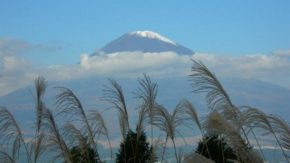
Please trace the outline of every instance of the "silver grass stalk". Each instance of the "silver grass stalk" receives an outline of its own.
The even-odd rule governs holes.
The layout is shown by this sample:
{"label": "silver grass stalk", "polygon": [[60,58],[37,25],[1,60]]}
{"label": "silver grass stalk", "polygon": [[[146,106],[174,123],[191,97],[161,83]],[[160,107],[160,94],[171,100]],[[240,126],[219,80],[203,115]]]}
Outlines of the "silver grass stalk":
{"label": "silver grass stalk", "polygon": [[240,135],[239,131],[227,121],[225,120],[221,114],[215,111],[211,112],[204,122],[203,127],[207,134],[212,135],[223,135],[227,141],[234,150],[238,157],[238,159],[242,160],[244,162],[254,163],[263,162],[259,155],[247,146],[246,144]]}
{"label": "silver grass stalk", "polygon": [[[276,116],[271,115],[267,117],[273,127],[274,131],[278,134],[280,135],[279,139],[281,143],[281,146],[289,151],[290,149],[290,127],[288,123],[282,119]],[[290,155],[287,155],[286,153],[287,161],[290,157]]]}
{"label": "silver grass stalk", "polygon": [[184,113],[184,118],[185,122],[187,120],[193,121],[198,127],[201,133],[203,134],[202,127],[197,113],[195,108],[194,107],[189,101],[185,99],[186,100],[182,100],[180,103],[181,107],[179,108],[182,109]]}
{"label": "silver grass stalk", "polygon": [[[272,116],[273,117],[268,116],[263,112],[256,108],[248,107],[247,108],[247,109],[244,114],[245,114],[245,117],[247,117],[247,121],[246,119],[248,125],[252,125],[251,127],[261,128],[262,129],[267,132],[271,133],[274,137],[282,152],[287,162],[289,163],[288,157],[280,141],[276,132],[276,131],[280,131],[283,127],[282,128],[283,123],[282,125],[279,120]],[[274,124],[274,126],[271,125]],[[274,128],[275,126],[275,130]]]}
{"label": "silver grass stalk", "polygon": [[240,111],[232,102],[228,94],[223,87],[216,76],[202,63],[194,60],[192,60],[193,64],[191,68],[191,70],[192,74],[190,75],[193,88],[193,92],[200,93],[206,93],[206,98],[208,106],[212,111],[220,111],[223,115],[226,118],[231,120],[233,124],[235,124],[237,128],[239,128],[242,132],[248,144],[249,142],[248,137],[244,129],[243,130],[243,125],[241,121],[240,120],[240,115],[241,115]]}
{"label": "silver grass stalk", "polygon": [[253,136],[256,142],[260,152],[263,159],[264,160],[266,160],[266,158],[262,149],[262,147],[258,138],[253,130],[253,127],[252,129],[251,127],[250,132]]}
{"label": "silver grass stalk", "polygon": [[170,114],[167,110],[167,109],[160,105],[158,105],[154,108],[153,113],[153,124],[166,134],[166,139],[165,146],[169,137],[173,143],[176,160],[178,163],[178,155],[176,150],[175,137],[177,132],[177,128],[183,124],[183,113],[182,115],[179,108],[181,107],[179,103],[174,110],[172,114]]}
{"label": "silver grass stalk", "polygon": [[126,104],[125,99],[122,88],[117,82],[109,78],[110,86],[105,86],[104,91],[103,89],[104,95],[104,100],[110,103],[111,103],[112,107],[113,108],[118,110],[119,116],[119,120],[120,128],[123,139],[124,141],[126,136],[126,135],[130,127],[129,124],[128,113]]}
{"label": "silver grass stalk", "polygon": [[290,157],[287,153],[286,155],[286,151],[290,150],[290,127],[288,123],[281,118],[273,115],[272,115],[267,116],[267,117],[270,123],[271,124],[274,131],[276,133],[280,135],[279,138],[279,142],[283,148],[288,149],[283,151],[285,151],[285,158],[289,163],[289,159]]}
{"label": "silver grass stalk", "polygon": [[[196,110],[192,104],[187,100],[182,100],[180,103],[181,107],[179,108],[183,111],[180,111],[185,113],[183,113],[184,115],[184,121],[189,121],[187,120],[191,121],[195,122],[195,123],[198,127],[201,133],[202,137],[204,137],[204,132],[203,132],[201,124],[197,113]],[[205,143],[206,149],[209,155],[209,158],[211,158],[211,156],[208,148],[207,143]]]}
{"label": "silver grass stalk", "polygon": [[209,108],[214,109],[218,105],[228,105],[233,106],[233,105],[229,96],[217,78],[203,63],[192,60],[193,62],[191,69],[192,74],[190,75],[192,83],[193,88],[194,90],[193,91],[198,93],[203,92],[207,93],[207,102],[209,106]]}
{"label": "silver grass stalk", "polygon": [[200,154],[196,153],[192,153],[190,154],[185,156],[184,162],[187,163],[194,163],[192,162],[197,163],[213,163],[215,162],[211,160]]}
{"label": "silver grass stalk", "polygon": [[140,108],[143,109],[145,108],[147,116],[149,117],[149,123],[151,127],[151,144],[153,144],[153,136],[154,138],[153,131],[153,127],[152,123],[153,119],[152,111],[156,104],[156,99],[158,90],[158,86],[157,84],[152,82],[149,76],[145,74],[143,74],[143,78],[142,79],[138,79],[139,87],[136,93],[138,98],[141,99],[142,104],[141,104]]}
{"label": "silver grass stalk", "polygon": [[152,151],[150,157],[150,161],[148,162],[153,163],[155,159],[156,161],[158,157],[157,156],[157,152],[159,147],[162,146],[162,141],[161,143],[162,139],[159,137],[153,142],[152,147]]}
{"label": "silver grass stalk", "polygon": [[112,161],[113,159],[113,155],[111,142],[109,137],[109,133],[104,119],[100,112],[96,111],[93,111],[90,113],[89,120],[91,123],[92,128],[94,136],[97,135],[104,135],[106,138],[109,144],[111,157]]}
{"label": "silver grass stalk", "polygon": [[79,118],[81,121],[83,123],[88,135],[89,144],[92,145],[94,152],[97,153],[96,146],[96,141],[95,143],[93,132],[89,123],[87,116],[83,107],[80,101],[76,95],[70,89],[63,87],[57,87],[59,88],[61,92],[57,95],[56,99],[56,103],[59,115],[60,114],[70,114],[75,116]]}
{"label": "silver grass stalk", "polygon": [[169,138],[168,135],[166,135],[165,142],[161,143],[163,144],[162,147],[163,145],[162,149],[161,160],[162,163],[164,161],[165,151],[166,151],[167,143]]}
{"label": "silver grass stalk", "polygon": [[44,104],[43,101],[43,97],[45,93],[46,87],[46,81],[44,77],[39,77],[35,79],[34,84],[36,93],[35,100],[36,116],[36,136],[40,132],[42,116],[42,112]]}
{"label": "silver grass stalk", "polygon": [[288,123],[281,118],[273,115],[269,115],[267,116],[268,120],[272,126],[273,130],[277,133],[281,134],[285,134],[290,135],[290,127]]}
{"label": "silver grass stalk", "polygon": [[0,149],[0,158],[1,162],[10,163],[16,163],[15,159],[10,156],[8,152],[4,149]]}
{"label": "silver grass stalk", "polygon": [[45,138],[45,134],[42,132],[41,132],[29,143],[31,143],[30,152],[32,157],[32,152],[33,154],[33,161],[34,163],[38,162],[38,160],[41,154],[43,154],[46,149],[45,148],[44,144],[42,144],[46,141]]}
{"label": "silver grass stalk", "polygon": [[[138,116],[139,114],[138,120],[136,126],[136,130],[137,138],[136,138],[137,140],[135,141],[139,142],[139,139],[142,133],[143,131],[144,133],[144,123],[148,118],[147,112],[147,108],[143,105],[141,105],[141,110],[140,108],[139,112]],[[136,150],[134,158],[136,158],[136,156],[138,152],[138,144],[140,143],[135,143],[135,148],[133,149],[137,149]]]}
{"label": "silver grass stalk", "polygon": [[146,107],[142,106],[144,107],[141,106],[141,109],[139,111],[139,115],[138,113],[139,116],[136,127],[137,137],[137,141],[141,135],[141,134],[144,130],[144,123],[148,118],[147,113],[146,115],[147,111]]}
{"label": "silver grass stalk", "polygon": [[56,154],[52,161],[56,160],[60,158],[63,158],[65,162],[70,163],[72,163],[73,162],[71,154],[67,145],[63,138],[62,134],[61,134],[57,125],[55,121],[54,117],[52,113],[48,108],[44,108],[43,111],[43,118],[44,124],[43,126],[46,132],[47,140],[46,144],[45,144],[48,149]]}
{"label": "silver grass stalk", "polygon": [[43,140],[45,135],[41,132],[42,120],[42,114],[44,106],[43,98],[45,93],[47,83],[44,77],[38,77],[34,80],[35,92],[35,109],[36,114],[35,131],[35,135],[32,141],[32,143],[30,151],[31,155],[33,154],[33,162],[36,163],[42,152],[44,152],[40,150],[44,150],[42,147]]}
{"label": "silver grass stalk", "polygon": [[[282,145],[285,149],[290,150],[290,136],[287,134],[283,134],[281,137],[281,139]],[[289,159],[290,157],[289,155],[288,155],[287,156]]]}
{"label": "silver grass stalk", "polygon": [[76,128],[76,126],[71,123],[67,123],[63,126],[65,138],[71,141],[72,147],[78,146],[82,155],[83,153],[85,157],[87,157],[86,161],[87,160],[90,160],[89,151],[90,146],[89,145],[87,142],[86,136],[84,136],[80,130]]}
{"label": "silver grass stalk", "polygon": [[0,107],[0,140],[4,142],[0,144],[7,144],[7,147],[11,141],[12,145],[12,156],[11,156],[15,161],[19,153],[21,146],[23,145],[26,154],[27,160],[29,163],[33,162],[31,160],[30,153],[29,153],[27,145],[25,141],[21,130],[13,115],[9,112],[6,108]]}
{"label": "silver grass stalk", "polygon": [[211,72],[203,63],[193,60],[192,59],[193,64],[191,68],[191,70],[192,74],[190,75],[193,89],[193,92],[198,93],[206,93],[206,98],[208,106],[211,110],[220,111],[228,119],[232,119],[233,122],[237,123],[237,126],[242,126],[240,125],[238,120],[240,113],[239,109],[233,104],[230,98],[230,97],[214,73]]}

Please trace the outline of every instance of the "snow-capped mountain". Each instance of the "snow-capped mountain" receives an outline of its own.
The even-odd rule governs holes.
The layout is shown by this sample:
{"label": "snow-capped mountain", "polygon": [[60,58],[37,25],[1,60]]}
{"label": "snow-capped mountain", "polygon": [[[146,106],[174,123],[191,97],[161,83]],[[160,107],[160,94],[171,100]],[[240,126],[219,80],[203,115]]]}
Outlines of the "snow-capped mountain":
{"label": "snow-capped mountain", "polygon": [[[107,111],[102,112],[105,118],[108,127],[110,131],[110,137],[117,138],[120,136],[118,125],[118,119],[115,109],[107,109],[102,99],[104,95],[103,88],[109,84],[107,77],[111,77],[119,82],[123,88],[130,117],[130,124],[136,124],[138,113],[136,108],[139,104],[136,98],[136,92],[140,86],[138,85],[137,78],[142,76],[141,72],[139,77],[129,77],[105,76],[101,75],[80,77],[74,80],[50,81],[45,96],[45,105],[53,109],[56,107],[55,102],[55,98],[59,90],[53,88],[60,86],[64,86],[73,90],[82,103],[83,107],[87,110],[92,110]],[[225,78],[221,80],[225,88],[228,92],[233,102],[237,106],[252,106],[260,109],[267,113],[278,115],[286,119],[289,114],[290,103],[288,101],[290,98],[290,89],[285,88],[258,80]],[[180,45],[177,43],[159,34],[148,31],[137,31],[128,33],[113,41],[101,49],[105,54],[110,53],[129,51],[158,52],[172,51],[180,55],[193,55],[193,51]],[[175,107],[181,99],[187,99],[191,101],[200,115],[205,115],[207,111],[206,99],[201,95],[192,93],[192,87],[188,76],[182,76],[174,77],[170,75],[159,78],[155,76],[152,79],[158,83],[158,103],[170,110]],[[14,91],[6,95],[0,97],[0,106],[4,106],[9,109],[20,123],[21,127],[28,133],[31,129],[30,127],[35,115],[34,110],[34,98],[32,94],[35,88],[31,85]],[[101,59],[103,63],[113,67],[112,62],[106,62],[102,60],[115,58],[118,63],[119,57],[114,58],[111,54],[107,56],[96,57],[91,59]],[[189,56],[183,56],[180,58],[190,58]],[[92,55],[97,55],[102,52],[97,52]],[[157,70],[163,68],[157,66]],[[172,68],[179,68],[173,65]],[[134,72],[135,68],[131,65]],[[106,155],[109,156],[109,150]],[[121,69],[120,74],[124,71]],[[126,63],[122,65],[128,66]],[[86,59],[90,60],[88,56]],[[96,71],[100,70],[96,68]]]}
{"label": "snow-capped mountain", "polygon": [[111,53],[128,51],[133,52],[131,51],[152,52],[164,52],[169,51],[174,52],[181,55],[192,55],[194,52],[190,49],[183,46],[157,33],[150,31],[137,31],[133,32],[130,32],[125,34],[109,43],[102,48],[97,52],[92,55],[96,55],[102,53],[106,53],[104,54]]}

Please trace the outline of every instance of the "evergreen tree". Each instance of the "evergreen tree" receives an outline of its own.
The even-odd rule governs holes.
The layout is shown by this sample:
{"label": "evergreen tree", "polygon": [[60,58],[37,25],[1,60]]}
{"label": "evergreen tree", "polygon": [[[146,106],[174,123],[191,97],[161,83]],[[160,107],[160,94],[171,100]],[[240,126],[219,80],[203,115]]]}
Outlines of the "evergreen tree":
{"label": "evergreen tree", "polygon": [[150,160],[151,155],[153,150],[152,151],[152,147],[149,147],[149,143],[146,140],[146,136],[143,130],[137,139],[137,133],[136,133],[131,130],[129,130],[126,136],[126,139],[120,144],[120,148],[118,153],[115,155],[117,156],[116,161],[118,163],[144,163],[150,161],[150,162],[154,162],[153,160],[151,161]]}
{"label": "evergreen tree", "polygon": [[81,149],[81,147],[79,146],[74,146],[74,147],[70,149],[70,152],[72,157],[73,163],[102,163],[102,161],[100,160],[98,152],[96,152],[87,144],[85,149]]}
{"label": "evergreen tree", "polygon": [[237,160],[237,157],[235,153],[231,147],[226,143],[224,139],[218,136],[210,136],[212,137],[207,136],[206,137],[202,139],[203,140],[199,142],[196,151],[196,153],[200,154],[214,161],[216,162],[214,163],[224,163],[233,162],[228,160]]}

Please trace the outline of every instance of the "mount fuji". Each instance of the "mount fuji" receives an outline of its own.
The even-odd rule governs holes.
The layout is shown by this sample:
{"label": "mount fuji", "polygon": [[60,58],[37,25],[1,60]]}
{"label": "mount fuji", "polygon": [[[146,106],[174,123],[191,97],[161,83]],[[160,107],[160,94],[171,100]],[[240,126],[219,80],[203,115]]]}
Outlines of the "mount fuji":
{"label": "mount fuji", "polygon": [[[283,117],[289,115],[290,104],[287,99],[290,99],[290,89],[258,80],[246,79],[240,79],[224,78],[222,82],[237,106],[248,105],[258,108],[262,108],[267,113],[277,114]],[[133,105],[136,105],[136,96],[131,92],[136,92],[138,85],[137,78],[142,76],[142,71],[139,76],[116,77],[114,73],[111,74],[83,76],[73,80],[53,81],[49,81],[49,87],[46,93],[46,104],[52,108],[54,107],[55,95],[59,92],[53,87],[62,86],[70,88],[75,92],[83,103],[84,107],[89,110],[97,107],[101,108],[105,108],[100,100],[103,95],[103,86],[108,84],[107,77],[111,77],[120,83],[124,89],[128,102],[130,114],[136,119],[137,112]],[[111,59],[105,55],[111,53],[140,51],[146,53],[154,53],[171,51],[180,55],[186,55],[181,57],[186,58],[195,52],[159,34],[148,31],[136,31],[127,33],[106,45],[99,51],[92,54],[96,56],[95,58],[99,59],[105,64],[111,64],[108,66],[112,66],[120,61],[119,57],[113,58],[114,62],[103,62],[104,59]],[[168,108],[174,108],[177,103],[182,99],[190,99],[197,109],[199,113],[205,113],[207,108],[204,97],[192,93],[192,88],[190,84],[188,75],[183,76],[173,77],[173,74],[163,77],[156,76],[151,78],[159,84],[158,102]],[[34,100],[31,94],[34,90],[32,85],[34,81],[31,81],[31,85],[14,91],[6,95],[0,97],[0,106],[4,106],[8,108],[16,115],[16,119],[20,119],[24,125],[29,124],[34,115],[33,111],[34,107]],[[112,121],[109,125],[117,132],[116,125],[117,121]],[[113,117],[109,111],[105,113],[107,117]],[[105,54],[104,57],[97,57],[100,54]],[[163,67],[157,67],[157,71]],[[95,71],[100,70],[96,67]],[[144,58],[140,57],[142,62]],[[126,63],[122,66],[128,66]],[[179,68],[175,66],[173,69]],[[145,74],[148,72],[144,70]],[[155,71],[154,67],[151,68]],[[132,65],[138,65],[140,63]]]}
{"label": "mount fuji", "polygon": [[120,37],[112,41],[96,52],[92,55],[97,55],[101,53],[106,53],[104,54],[119,52],[123,52],[127,51],[130,52],[134,51],[149,52],[168,52],[166,51],[174,52],[181,55],[192,55],[194,52],[190,49],[183,46],[157,33],[150,31],[134,31],[136,32],[132,32],[126,33]]}

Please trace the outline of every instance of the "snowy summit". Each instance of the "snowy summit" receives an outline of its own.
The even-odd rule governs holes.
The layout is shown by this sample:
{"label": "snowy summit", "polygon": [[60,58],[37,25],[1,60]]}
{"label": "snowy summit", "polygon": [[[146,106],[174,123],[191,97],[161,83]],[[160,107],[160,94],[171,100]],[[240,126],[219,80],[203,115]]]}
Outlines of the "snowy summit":
{"label": "snowy summit", "polygon": [[176,43],[169,39],[157,33],[150,31],[134,31],[136,32],[132,32],[128,33],[131,35],[135,35],[140,37],[144,37],[152,39],[157,39],[161,41],[166,42],[171,44],[176,45]]}

